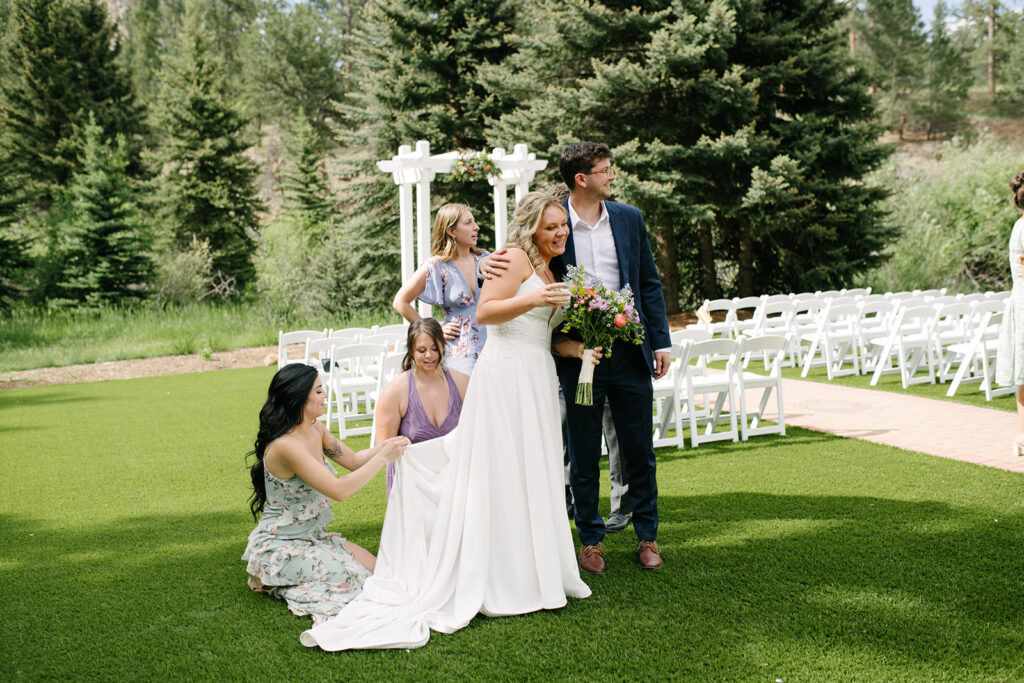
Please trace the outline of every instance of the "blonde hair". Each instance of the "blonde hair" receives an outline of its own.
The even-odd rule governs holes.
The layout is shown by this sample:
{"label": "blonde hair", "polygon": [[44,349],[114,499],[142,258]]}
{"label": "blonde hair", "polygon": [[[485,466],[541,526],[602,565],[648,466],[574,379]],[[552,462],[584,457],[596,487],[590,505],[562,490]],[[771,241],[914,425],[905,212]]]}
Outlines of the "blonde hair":
{"label": "blonde hair", "polygon": [[541,191],[534,191],[525,195],[516,207],[511,223],[508,237],[505,247],[518,247],[526,253],[534,268],[539,270],[546,265],[533,242],[533,238],[539,227],[542,220],[544,211],[551,206],[557,206],[564,214],[564,209],[558,199],[547,192]]}
{"label": "blonde hair", "polygon": [[[454,237],[448,233],[449,228],[454,228],[464,213],[472,211],[467,205],[456,203],[449,203],[441,206],[436,213],[432,231],[432,248],[431,255],[437,257],[443,261],[451,261],[456,257],[457,247]],[[482,253],[482,249],[475,247],[470,247],[470,252],[474,254]]]}

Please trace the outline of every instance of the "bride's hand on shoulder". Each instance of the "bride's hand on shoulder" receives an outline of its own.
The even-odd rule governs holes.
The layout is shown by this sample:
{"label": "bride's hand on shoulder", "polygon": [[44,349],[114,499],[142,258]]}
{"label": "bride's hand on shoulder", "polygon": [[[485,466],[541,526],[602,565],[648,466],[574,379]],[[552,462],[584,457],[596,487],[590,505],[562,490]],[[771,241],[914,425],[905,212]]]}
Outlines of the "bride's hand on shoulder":
{"label": "bride's hand on shoulder", "polygon": [[385,440],[381,445],[380,453],[388,463],[393,462],[403,455],[407,446],[411,444],[409,440],[406,436],[397,436]]}
{"label": "bride's hand on shoulder", "polygon": [[533,291],[533,301],[535,307],[547,306],[558,307],[567,304],[569,300],[569,289],[567,284],[562,282],[557,282],[553,283],[549,283]]}

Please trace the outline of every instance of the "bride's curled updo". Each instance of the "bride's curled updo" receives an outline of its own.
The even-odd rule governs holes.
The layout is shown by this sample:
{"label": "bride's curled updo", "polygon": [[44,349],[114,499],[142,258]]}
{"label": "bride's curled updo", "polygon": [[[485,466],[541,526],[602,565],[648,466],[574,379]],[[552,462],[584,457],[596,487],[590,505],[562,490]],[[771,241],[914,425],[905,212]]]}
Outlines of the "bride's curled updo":
{"label": "bride's curled updo", "polygon": [[1024,172],[1020,172],[1013,177],[1010,183],[1010,187],[1013,193],[1013,198],[1015,206],[1024,212]]}
{"label": "bride's curled updo", "polygon": [[535,269],[542,269],[545,264],[533,242],[533,237],[540,225],[545,210],[550,206],[556,206],[564,212],[564,209],[557,198],[544,191],[534,191],[525,195],[518,204],[513,215],[508,236],[505,247],[516,247],[522,249],[526,253]]}

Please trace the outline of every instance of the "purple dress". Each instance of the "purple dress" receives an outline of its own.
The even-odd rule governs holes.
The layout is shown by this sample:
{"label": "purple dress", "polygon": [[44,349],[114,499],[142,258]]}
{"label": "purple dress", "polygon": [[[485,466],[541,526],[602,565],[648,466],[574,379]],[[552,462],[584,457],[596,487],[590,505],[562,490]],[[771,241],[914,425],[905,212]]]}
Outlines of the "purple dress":
{"label": "purple dress", "polygon": [[[461,412],[463,403],[457,386],[448,370],[444,370],[449,389],[448,411],[441,425],[436,427],[427,414],[418,396],[412,371],[406,371],[408,382],[408,404],[406,413],[399,426],[398,435],[407,437],[411,443],[418,443],[446,435],[457,426]],[[389,496],[395,473],[395,463],[387,464],[386,477],[386,491]]]}
{"label": "purple dress", "polygon": [[[473,292],[479,292],[479,286],[471,287],[453,261],[442,261],[434,256],[428,263],[427,278],[424,291],[418,298],[425,303],[441,306],[444,314],[444,323],[457,322],[461,333],[457,338],[446,342],[445,361],[447,366],[466,374],[471,374],[477,359],[486,341],[486,326],[477,325],[476,317],[477,297]],[[473,256],[479,282],[479,264],[489,253],[485,251]]]}

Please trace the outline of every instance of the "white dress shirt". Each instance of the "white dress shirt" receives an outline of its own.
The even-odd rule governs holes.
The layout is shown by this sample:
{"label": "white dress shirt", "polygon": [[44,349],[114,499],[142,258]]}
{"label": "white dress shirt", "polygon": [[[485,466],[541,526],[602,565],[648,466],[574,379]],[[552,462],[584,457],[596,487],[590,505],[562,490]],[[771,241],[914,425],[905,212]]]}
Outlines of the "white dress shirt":
{"label": "white dress shirt", "polygon": [[[597,275],[604,285],[617,291],[622,289],[626,283],[622,282],[614,239],[611,229],[609,215],[604,201],[601,202],[601,213],[596,225],[591,226],[579,217],[574,208],[570,198],[568,202],[569,220],[572,230],[577,266],[582,266],[588,276]],[[670,348],[655,349],[655,353],[670,351]]]}
{"label": "white dress shirt", "polygon": [[577,266],[582,266],[586,275],[599,277],[606,287],[618,291],[625,285],[621,280],[617,254],[608,212],[604,201],[601,202],[601,213],[596,225],[592,226],[580,218],[574,208],[570,199],[568,203],[569,213],[569,220],[572,230]]}

